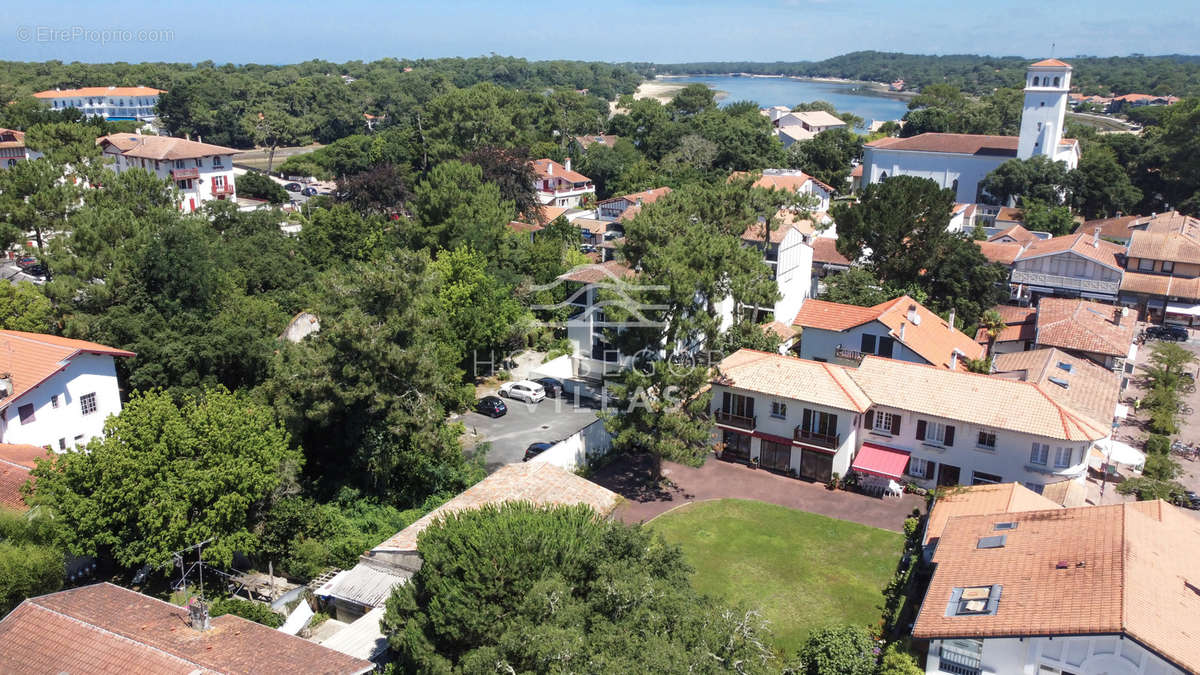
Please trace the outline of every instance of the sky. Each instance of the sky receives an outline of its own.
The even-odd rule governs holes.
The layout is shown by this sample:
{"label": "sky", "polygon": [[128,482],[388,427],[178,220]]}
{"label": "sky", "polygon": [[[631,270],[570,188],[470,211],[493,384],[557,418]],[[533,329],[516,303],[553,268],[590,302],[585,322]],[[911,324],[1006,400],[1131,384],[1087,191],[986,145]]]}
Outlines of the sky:
{"label": "sky", "polygon": [[441,0],[434,2],[331,0],[211,2],[148,0],[133,4],[110,1],[5,0],[0,7],[0,60],[112,62],[150,61],[285,64],[317,58],[337,62],[391,58],[424,58],[497,54],[538,60],[561,59],[671,63],[698,61],[806,61],[867,49],[925,54],[981,54],[1024,57],[1200,53],[1200,17],[1195,0],[1156,0],[1152,3],[1108,0],[1028,2],[964,0],[665,0],[661,1],[605,0],[586,2],[495,0]]}

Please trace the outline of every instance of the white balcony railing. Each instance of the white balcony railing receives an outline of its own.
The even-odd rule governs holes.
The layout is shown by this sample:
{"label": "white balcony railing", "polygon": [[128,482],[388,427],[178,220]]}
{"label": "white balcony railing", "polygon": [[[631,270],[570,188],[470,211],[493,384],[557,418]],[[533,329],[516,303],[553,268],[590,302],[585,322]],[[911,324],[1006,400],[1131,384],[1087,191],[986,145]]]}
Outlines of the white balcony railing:
{"label": "white balcony railing", "polygon": [[1019,270],[1013,270],[1011,277],[1012,283],[1040,286],[1085,292],[1117,294],[1120,286],[1120,281],[1107,281],[1050,274]]}

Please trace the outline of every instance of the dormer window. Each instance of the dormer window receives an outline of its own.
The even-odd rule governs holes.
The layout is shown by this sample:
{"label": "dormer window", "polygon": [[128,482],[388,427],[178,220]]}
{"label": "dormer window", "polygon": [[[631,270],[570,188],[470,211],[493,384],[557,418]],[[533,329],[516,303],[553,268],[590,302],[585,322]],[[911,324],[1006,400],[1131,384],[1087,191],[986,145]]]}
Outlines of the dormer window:
{"label": "dormer window", "polygon": [[953,589],[950,601],[948,605],[946,615],[953,617],[991,615],[995,614],[1000,600],[1002,587],[998,584],[993,585],[959,588]]}

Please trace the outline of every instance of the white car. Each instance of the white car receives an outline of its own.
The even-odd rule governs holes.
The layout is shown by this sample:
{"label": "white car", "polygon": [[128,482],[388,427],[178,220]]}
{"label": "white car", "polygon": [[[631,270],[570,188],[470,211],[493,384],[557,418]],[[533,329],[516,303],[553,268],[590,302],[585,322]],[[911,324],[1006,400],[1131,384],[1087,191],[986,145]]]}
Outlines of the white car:
{"label": "white car", "polygon": [[527,380],[518,381],[505,383],[499,388],[499,396],[522,400],[528,402],[535,403],[543,400],[546,396],[543,386],[535,382]]}

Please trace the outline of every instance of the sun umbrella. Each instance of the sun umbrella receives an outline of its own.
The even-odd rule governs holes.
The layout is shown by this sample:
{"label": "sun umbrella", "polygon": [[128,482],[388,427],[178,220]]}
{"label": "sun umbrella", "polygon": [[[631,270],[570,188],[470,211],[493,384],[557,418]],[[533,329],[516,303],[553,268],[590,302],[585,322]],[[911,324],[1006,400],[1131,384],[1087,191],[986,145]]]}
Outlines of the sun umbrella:
{"label": "sun umbrella", "polygon": [[1146,457],[1144,453],[1125,443],[1110,438],[1099,441],[1096,445],[1106,457],[1108,463],[1128,465],[1136,469],[1140,469],[1145,465]]}

